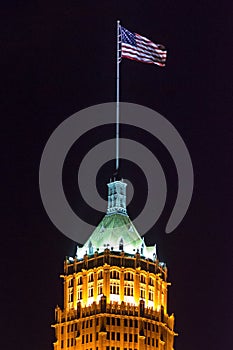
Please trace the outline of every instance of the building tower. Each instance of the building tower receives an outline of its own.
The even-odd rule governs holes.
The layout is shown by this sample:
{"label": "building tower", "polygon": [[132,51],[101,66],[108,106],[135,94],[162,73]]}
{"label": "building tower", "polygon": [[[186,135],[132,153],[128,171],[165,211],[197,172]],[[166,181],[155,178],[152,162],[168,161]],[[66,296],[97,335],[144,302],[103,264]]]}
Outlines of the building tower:
{"label": "building tower", "polygon": [[129,217],[126,208],[126,182],[114,179],[108,186],[108,204],[107,213],[86,242],[82,248],[78,247],[75,258],[66,258],[64,265],[64,273],[61,277],[64,281],[64,305],[63,309],[57,306],[55,312],[55,335],[54,350],[162,350],[172,350],[174,341],[174,316],[167,313],[167,269],[165,263],[157,261],[156,246],[147,247],[143,239],[139,234]]}

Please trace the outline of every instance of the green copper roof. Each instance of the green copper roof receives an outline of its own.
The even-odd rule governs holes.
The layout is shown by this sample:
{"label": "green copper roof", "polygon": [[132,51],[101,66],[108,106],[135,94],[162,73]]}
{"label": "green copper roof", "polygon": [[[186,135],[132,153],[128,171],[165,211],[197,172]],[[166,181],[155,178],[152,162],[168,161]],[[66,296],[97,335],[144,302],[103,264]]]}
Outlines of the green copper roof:
{"label": "green copper roof", "polygon": [[121,181],[115,181],[108,184],[109,191],[108,200],[108,206],[107,213],[98,225],[82,248],[77,247],[77,258],[82,259],[85,254],[91,255],[95,252],[102,252],[107,248],[114,251],[123,251],[126,253],[133,255],[138,252],[147,258],[154,259],[156,258],[156,247],[146,247],[144,240],[140,235],[132,222],[128,216],[126,210],[126,202],[125,189],[126,185]]}

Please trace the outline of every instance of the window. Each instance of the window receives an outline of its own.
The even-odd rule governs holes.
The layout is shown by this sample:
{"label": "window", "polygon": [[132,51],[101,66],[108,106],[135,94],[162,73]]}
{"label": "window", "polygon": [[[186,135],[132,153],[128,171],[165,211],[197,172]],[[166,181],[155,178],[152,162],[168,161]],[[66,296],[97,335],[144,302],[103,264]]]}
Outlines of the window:
{"label": "window", "polygon": [[103,294],[103,281],[99,281],[101,282],[98,282],[97,289],[98,296],[99,295]]}
{"label": "window", "polygon": [[141,275],[140,278],[140,282],[142,283],[146,283],[146,277],[143,275]]}
{"label": "window", "polygon": [[117,332],[117,341],[120,341],[120,334],[121,333]]}
{"label": "window", "polygon": [[133,273],[129,272],[126,272],[124,275],[124,279],[128,281],[133,281],[134,279]]}
{"label": "window", "polygon": [[127,333],[124,333],[124,341],[128,341],[127,340],[128,336],[127,338]]}
{"label": "window", "polygon": [[82,283],[82,276],[78,277],[77,283],[78,285],[82,285],[83,281]]}
{"label": "window", "polygon": [[88,287],[88,297],[93,297],[94,293],[93,292],[93,285],[92,285]]}
{"label": "window", "polygon": [[112,332],[111,335],[111,339],[114,340],[115,340],[115,332]]}
{"label": "window", "polygon": [[133,284],[125,284],[124,289],[124,295],[129,296],[133,296]]}
{"label": "window", "polygon": [[145,299],[145,287],[140,287],[140,297],[144,299]]}
{"label": "window", "polygon": [[71,288],[69,288],[68,302],[70,303],[73,302],[73,293]]}
{"label": "window", "polygon": [[119,272],[115,270],[111,271],[110,272],[110,279],[119,279]]}
{"label": "window", "polygon": [[149,299],[150,301],[154,301],[154,294],[153,290],[149,289]]}
{"label": "window", "polygon": [[110,294],[115,294],[119,295],[120,289],[120,287],[119,282],[115,281],[116,282],[110,281]]}
{"label": "window", "polygon": [[149,285],[154,286],[155,284],[154,279],[150,277],[149,280]]}
{"label": "window", "polygon": [[78,301],[82,299],[82,286],[78,286],[77,291],[77,299]]}
{"label": "window", "polygon": [[134,341],[132,339],[132,334],[130,332],[129,337],[129,342],[130,342]]}
{"label": "window", "polygon": [[103,271],[102,270],[98,272],[98,279],[103,279]]}
{"label": "window", "polygon": [[92,273],[88,275],[88,282],[93,282],[94,280],[94,274]]}
{"label": "window", "polygon": [[124,320],[124,326],[127,327],[128,326],[128,322],[127,321],[129,320],[125,319]]}
{"label": "window", "polygon": [[120,318],[117,318],[117,326],[120,326]]}
{"label": "window", "polygon": [[138,335],[136,334],[134,334],[134,342],[136,342],[137,344],[138,340]]}

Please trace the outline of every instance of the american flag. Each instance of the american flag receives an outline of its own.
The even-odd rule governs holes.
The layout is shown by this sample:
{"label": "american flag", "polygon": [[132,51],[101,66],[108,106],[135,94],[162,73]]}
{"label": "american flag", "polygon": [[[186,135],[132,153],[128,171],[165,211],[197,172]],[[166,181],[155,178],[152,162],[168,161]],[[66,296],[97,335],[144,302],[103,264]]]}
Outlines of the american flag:
{"label": "american flag", "polygon": [[167,51],[166,51],[164,46],[159,44],[154,43],[148,39],[136,33],[132,33],[128,30],[121,26],[120,28],[121,40],[121,57],[139,61],[142,62],[159,65],[160,66],[165,66],[166,59],[167,55]]}

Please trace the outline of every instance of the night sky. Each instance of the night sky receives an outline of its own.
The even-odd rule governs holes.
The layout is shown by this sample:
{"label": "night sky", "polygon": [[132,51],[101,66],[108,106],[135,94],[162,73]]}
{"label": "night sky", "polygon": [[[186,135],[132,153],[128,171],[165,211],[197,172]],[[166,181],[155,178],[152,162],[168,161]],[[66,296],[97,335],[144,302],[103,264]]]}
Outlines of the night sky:
{"label": "night sky", "polygon": [[[44,147],[50,135],[59,124],[77,111],[96,104],[115,101],[115,76],[116,20],[120,19],[125,27],[166,46],[168,53],[167,67],[163,68],[127,60],[121,63],[121,100],[149,107],[159,112],[173,124],[184,140],[190,153],[194,168],[195,184],[191,205],[184,219],[172,234],[165,234],[164,230],[177,192],[177,177],[172,159],[159,141],[140,131],[122,126],[121,135],[138,141],[146,145],[160,161],[167,176],[168,194],[166,206],[158,222],[145,237],[146,242],[158,244],[159,259],[167,262],[171,286],[169,290],[169,313],[174,312],[176,319],[176,330],[179,334],[175,343],[175,350],[230,349],[233,319],[232,314],[232,215],[230,211],[232,200],[232,119],[231,115],[232,79],[232,19],[230,1],[221,2],[205,1],[186,2],[182,1],[29,1],[2,2],[1,17],[1,92],[2,167],[1,171],[3,188],[1,200],[2,223],[1,242],[1,337],[0,348],[6,350],[51,350],[54,339],[53,331],[50,327],[54,319],[54,308],[57,304],[62,305],[62,281],[59,277],[63,270],[63,257],[75,254],[75,243],[58,231],[47,216],[40,198],[38,177],[40,160]],[[112,136],[115,130],[113,125],[107,128],[94,130],[77,141],[68,154],[64,169],[64,185],[67,197],[76,213],[96,226],[103,214],[92,210],[82,202],[77,185],[77,170],[83,156],[96,144]],[[140,212],[146,181],[142,172],[132,162],[121,162],[121,174],[132,182],[136,193],[128,211],[132,219]],[[112,162],[101,167],[97,177],[97,185],[101,195],[106,197],[106,183],[114,171]]]}

